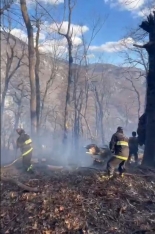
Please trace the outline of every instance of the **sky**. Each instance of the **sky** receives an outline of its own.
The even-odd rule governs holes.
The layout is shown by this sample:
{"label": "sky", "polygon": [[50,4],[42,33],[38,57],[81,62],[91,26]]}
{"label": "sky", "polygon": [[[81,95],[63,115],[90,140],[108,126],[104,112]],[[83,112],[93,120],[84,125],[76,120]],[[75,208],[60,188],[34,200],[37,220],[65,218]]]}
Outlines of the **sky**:
{"label": "sky", "polygon": [[[121,52],[127,51],[124,42],[128,47],[132,47],[134,40],[129,33],[131,30],[136,29],[141,22],[153,9],[155,10],[155,0],[76,0],[76,3],[73,9],[72,16],[72,26],[73,30],[72,37],[74,50],[82,44],[82,38],[84,37],[87,45],[89,44],[93,29],[93,25],[99,20],[96,30],[98,32],[90,44],[88,52],[88,57],[90,62],[98,62],[102,60],[101,62],[117,64],[123,63],[123,57]],[[59,28],[62,33],[66,32],[68,24],[67,16],[64,18],[64,0],[38,0],[39,6],[43,6],[40,11],[44,11],[47,15],[41,19],[43,20],[42,29],[40,36],[40,50],[53,53],[57,52],[58,55],[67,53],[67,43],[65,38],[59,36],[56,32]],[[19,21],[19,5],[15,4],[12,8],[14,22],[12,20],[12,34],[13,34],[23,40],[27,40],[26,32],[26,28],[20,25]],[[35,14],[35,5],[32,0],[27,0],[29,14],[33,17]],[[6,18],[4,24],[7,25]]]}

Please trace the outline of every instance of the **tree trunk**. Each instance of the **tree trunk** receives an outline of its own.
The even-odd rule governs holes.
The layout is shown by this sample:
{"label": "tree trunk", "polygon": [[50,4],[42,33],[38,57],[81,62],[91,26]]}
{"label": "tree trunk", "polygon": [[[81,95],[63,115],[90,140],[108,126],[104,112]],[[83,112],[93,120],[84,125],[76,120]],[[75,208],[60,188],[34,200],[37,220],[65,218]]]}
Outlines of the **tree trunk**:
{"label": "tree trunk", "polygon": [[103,112],[103,107],[102,105],[103,101],[103,97],[100,98],[97,90],[95,86],[95,91],[96,103],[97,101],[96,105],[98,105],[97,108],[97,116],[98,114],[97,119],[97,123],[96,123],[98,126],[99,138],[101,142],[102,146],[104,143],[104,136],[103,121],[103,115],[104,117]]}
{"label": "tree trunk", "polygon": [[[68,132],[67,125],[70,118],[70,112],[71,102],[73,101],[73,97],[74,87],[73,85],[74,83],[72,79],[72,67],[73,63],[72,50],[73,45],[72,42],[72,34],[73,34],[71,26],[71,21],[72,13],[74,5],[74,3],[72,7],[71,0],[69,0],[65,2],[65,5],[67,5],[68,11],[68,22],[67,33],[64,33],[66,34],[60,32],[61,28],[60,29],[58,33],[66,38],[68,47],[68,69],[67,86],[65,102],[65,108],[64,115],[65,113],[64,120],[64,129],[63,142],[65,143],[67,139]],[[66,9],[66,6],[65,7]]]}
{"label": "tree trunk", "polygon": [[22,15],[27,29],[28,41],[28,50],[29,68],[29,74],[31,91],[30,106],[31,122],[31,126],[32,136],[35,137],[37,124],[36,111],[36,89],[35,72],[35,55],[34,42],[33,29],[28,13],[26,4],[26,0],[20,0],[20,3]]}
{"label": "tree trunk", "polygon": [[37,123],[37,133],[39,133],[40,123],[40,86],[39,71],[40,63],[40,59],[39,46],[38,48],[39,43],[40,27],[40,26],[39,22],[36,22],[37,29],[36,40],[36,49],[35,47],[36,55],[36,63],[35,68],[36,84],[36,107]]}
{"label": "tree trunk", "polygon": [[73,87],[72,74],[72,67],[73,63],[72,52],[72,42],[71,38],[67,36],[68,48],[69,61],[68,64],[68,72],[67,89],[66,93],[65,108],[64,125],[64,133],[63,142],[65,143],[67,139],[67,132],[68,132],[67,128],[67,124],[69,120],[69,111],[71,104],[71,103],[73,100],[73,89],[72,85]]}
{"label": "tree trunk", "polygon": [[3,117],[5,102],[5,98],[7,93],[8,87],[8,82],[5,82],[4,90],[3,90],[2,94],[1,107],[1,111],[2,123],[3,121]]}
{"label": "tree trunk", "polygon": [[152,53],[154,50],[154,53],[149,54],[149,73],[147,79],[147,99],[146,112],[147,116],[146,121],[146,134],[145,149],[143,161],[143,164],[150,166],[155,165],[155,44],[153,49],[152,47]]}
{"label": "tree trunk", "polygon": [[[146,101],[147,99],[146,108],[146,134],[145,149],[143,161],[142,163],[148,166],[155,166],[155,11],[154,14],[151,19],[151,16],[148,17],[149,29],[149,42],[147,46],[145,47],[149,55],[149,70],[147,78],[147,92]],[[145,30],[143,26],[145,22],[143,22],[141,26]]]}
{"label": "tree trunk", "polygon": [[100,110],[100,130],[101,144],[103,145],[105,141],[104,136],[103,123],[103,112],[104,111]]}

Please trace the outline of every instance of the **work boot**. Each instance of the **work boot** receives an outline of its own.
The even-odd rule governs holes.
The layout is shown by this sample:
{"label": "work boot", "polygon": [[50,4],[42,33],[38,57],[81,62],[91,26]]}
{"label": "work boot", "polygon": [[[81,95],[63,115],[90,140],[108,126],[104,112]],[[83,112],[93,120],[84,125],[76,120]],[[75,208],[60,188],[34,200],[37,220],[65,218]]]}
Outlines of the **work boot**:
{"label": "work boot", "polygon": [[120,176],[122,179],[124,177],[124,173],[121,173]]}
{"label": "work boot", "polygon": [[34,173],[33,169],[33,165],[32,164],[27,168],[27,172],[32,173],[30,174]]}
{"label": "work boot", "polygon": [[110,174],[111,175],[105,174],[107,175],[103,175],[102,178],[106,179],[110,179],[114,177],[114,175]]}

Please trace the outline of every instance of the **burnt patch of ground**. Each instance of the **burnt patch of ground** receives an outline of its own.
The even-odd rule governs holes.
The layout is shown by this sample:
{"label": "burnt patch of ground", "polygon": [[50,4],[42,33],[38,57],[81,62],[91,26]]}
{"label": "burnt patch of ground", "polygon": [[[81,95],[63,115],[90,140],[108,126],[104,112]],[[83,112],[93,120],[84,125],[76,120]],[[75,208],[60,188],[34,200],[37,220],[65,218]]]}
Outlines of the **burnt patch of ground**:
{"label": "burnt patch of ground", "polygon": [[117,177],[109,180],[102,178],[102,174],[92,170],[84,170],[78,171],[51,171],[47,173],[39,170],[31,175],[20,172],[15,176],[26,185],[39,188],[40,192],[36,193],[23,191],[15,185],[5,182],[1,182],[1,233],[28,233],[57,234],[74,234],[78,233],[101,234],[110,234],[155,233],[155,173],[153,170],[133,169],[131,173],[126,175],[122,178]]}

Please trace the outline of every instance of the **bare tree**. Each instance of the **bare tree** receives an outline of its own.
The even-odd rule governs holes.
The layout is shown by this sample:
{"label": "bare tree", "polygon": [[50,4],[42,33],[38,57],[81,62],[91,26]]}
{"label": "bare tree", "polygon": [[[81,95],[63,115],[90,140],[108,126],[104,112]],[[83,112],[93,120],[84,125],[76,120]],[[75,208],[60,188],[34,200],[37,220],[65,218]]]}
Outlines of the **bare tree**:
{"label": "bare tree", "polygon": [[28,12],[26,2],[26,0],[20,0],[20,5],[23,18],[25,25],[27,29],[28,41],[28,49],[29,67],[29,74],[31,91],[30,108],[31,117],[31,121],[32,135],[35,136],[37,126],[37,122],[36,103],[36,88],[35,69],[35,55],[34,40],[33,29]]}
{"label": "bare tree", "polygon": [[74,1],[70,0],[66,0],[67,4],[66,3],[68,10],[68,24],[67,31],[66,33],[62,33],[61,30],[61,25],[60,27],[58,31],[58,32],[60,35],[65,37],[67,41],[68,45],[68,69],[67,86],[66,96],[65,107],[64,125],[64,142],[67,138],[67,124],[69,116],[69,111],[71,103],[72,100],[73,102],[73,83],[74,83],[72,75],[72,69],[73,61],[72,50],[73,44],[72,40],[73,28],[71,27],[72,15],[73,9],[75,6],[75,0]]}
{"label": "bare tree", "polygon": [[43,23],[43,19],[44,15],[42,12],[40,12],[39,6],[36,0],[35,11],[35,15],[33,16],[33,20],[31,20],[36,28],[35,45],[36,62],[35,67],[35,72],[36,90],[36,109],[37,127],[37,133],[39,133],[40,124],[41,106],[41,101],[40,84],[40,49],[39,51],[40,39],[41,27]]}
{"label": "bare tree", "polygon": [[[142,50],[139,48],[131,46],[130,42],[129,45],[124,39],[123,43],[123,47],[126,49],[119,53],[123,55],[123,65],[129,66],[130,68],[134,68],[138,67],[144,70],[144,71],[142,71],[143,76],[145,71],[145,77],[147,76],[148,68],[148,56],[147,52]],[[140,31],[139,33],[139,30],[135,30],[135,31],[129,33],[128,37],[131,37],[134,41],[138,41],[141,43],[143,43],[146,39],[146,34],[144,34]]]}
{"label": "bare tree", "polygon": [[136,81],[140,80],[142,76],[144,77],[142,73],[141,75],[141,71],[139,72],[140,71],[135,72],[137,71],[132,71],[128,70],[126,73],[126,70],[123,74],[123,75],[127,81],[131,84],[131,89],[129,86],[128,88],[124,87],[124,88],[129,90],[133,92],[136,96],[137,104],[137,115],[138,119],[139,119],[141,112],[141,98],[140,91],[139,91],[137,86]]}
{"label": "bare tree", "polygon": [[56,78],[57,73],[59,72],[58,68],[57,61],[56,57],[55,57],[51,59],[51,69],[49,78],[48,78],[46,83],[44,92],[42,93],[41,108],[41,118],[44,110],[44,108],[46,99],[48,95],[48,93],[53,84],[53,83]]}
{"label": "bare tree", "polygon": [[28,97],[29,95],[28,91],[27,93],[27,89],[24,84],[23,79],[19,84],[15,85],[12,82],[11,85],[12,87],[9,95],[13,98],[13,104],[12,109],[10,106],[9,109],[13,112],[14,116],[14,122],[13,129],[11,129],[11,133],[8,142],[8,144],[12,143],[15,150],[16,145],[15,138],[15,131],[19,125],[20,119],[23,112],[24,104],[24,99]]}
{"label": "bare tree", "polygon": [[4,12],[9,10],[11,6],[15,1],[13,0],[1,0],[1,5],[0,12],[0,16],[4,14]]}
{"label": "bare tree", "polygon": [[96,116],[96,136],[100,141],[103,145],[105,141],[105,134],[104,129],[105,129],[103,124],[104,118],[107,112],[110,99],[111,96],[110,81],[108,83],[107,76],[108,78],[108,73],[105,72],[103,68],[102,67],[102,72],[100,77],[97,77],[91,80],[91,83],[92,91],[94,95],[95,108]]}
{"label": "bare tree", "polygon": [[[140,78],[146,78],[148,73],[149,66],[148,59],[148,54],[146,50],[142,50],[138,47],[135,47],[130,44],[132,43],[126,43],[128,42],[124,40],[123,44],[125,48],[126,49],[119,53],[123,55],[123,66],[130,67],[127,69],[127,74],[129,70],[133,75],[134,78],[135,76],[137,80],[137,72],[139,73],[138,76]],[[141,28],[136,29],[130,30],[126,37],[128,38],[132,38],[133,41],[137,41],[141,44],[145,44],[144,43],[147,37],[146,31],[145,33]],[[137,68],[139,68],[142,70],[137,71],[136,67]],[[146,101],[146,96],[145,98],[145,103]],[[130,70],[133,69],[134,69],[134,71]]]}
{"label": "bare tree", "polygon": [[6,31],[1,32],[4,37],[5,42],[7,42],[6,54],[4,53],[1,58],[1,62],[5,64],[4,86],[3,84],[2,87],[1,107],[1,114],[3,119],[3,115],[4,109],[5,99],[8,89],[10,80],[12,79],[19,68],[24,65],[23,58],[24,60],[25,52],[25,45],[21,43],[21,55],[19,52],[16,45],[17,43],[17,38],[11,35],[11,30],[10,32],[4,32]]}
{"label": "bare tree", "polygon": [[[40,32],[41,28],[40,30],[41,25],[40,20],[38,17],[36,20],[36,26],[37,30],[36,37],[36,44],[35,48],[36,54],[36,60],[35,71],[36,87],[36,108],[37,124],[37,130],[39,133],[40,121],[40,81],[39,74],[40,64],[40,60],[39,43]],[[37,12],[36,13],[37,15]]]}
{"label": "bare tree", "polygon": [[143,161],[143,164],[150,166],[155,165],[155,78],[154,80],[155,74],[155,12],[153,13],[148,16],[146,21],[143,21],[141,25],[140,26],[143,30],[149,34],[149,42],[143,45],[140,45],[134,44],[135,47],[147,49],[146,50],[149,56],[149,69],[147,77],[147,88],[146,111],[145,109],[146,117],[146,132],[145,149]]}

